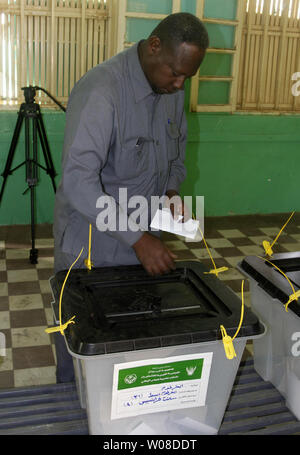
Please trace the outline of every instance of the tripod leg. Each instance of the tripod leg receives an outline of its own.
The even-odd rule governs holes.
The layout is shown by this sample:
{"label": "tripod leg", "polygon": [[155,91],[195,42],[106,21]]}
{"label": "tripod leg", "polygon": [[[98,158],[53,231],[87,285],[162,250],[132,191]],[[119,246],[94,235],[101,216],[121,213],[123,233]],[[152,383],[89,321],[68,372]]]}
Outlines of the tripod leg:
{"label": "tripod leg", "polygon": [[12,163],[16,146],[18,142],[20,132],[22,124],[23,119],[23,115],[21,113],[22,109],[19,111],[17,120],[10,147],[5,167],[4,172],[0,175],[2,175],[4,179],[1,187],[0,196],[0,202],[1,202],[7,178],[10,173]]}
{"label": "tripod leg", "polygon": [[38,263],[37,257],[38,259],[38,251],[35,247],[35,187],[31,185],[30,189],[31,193],[31,231],[32,243],[32,247],[30,251],[30,261],[33,265]]}
{"label": "tripod leg", "polygon": [[26,181],[29,185],[32,177],[32,166],[30,152],[30,133],[29,118],[25,116],[25,159],[26,177]]}
{"label": "tripod leg", "polygon": [[[35,116],[32,119],[32,159],[30,159],[30,151],[29,147],[28,147],[29,141],[29,125],[26,123],[26,134],[28,134],[28,137],[26,137],[26,149],[28,148],[28,150],[26,150],[26,158],[28,158],[28,164],[30,168],[30,172],[27,176],[27,182],[29,186],[31,194],[31,228],[32,248],[30,252],[30,261],[33,265],[37,263],[38,251],[35,247],[35,187],[37,183],[37,122]],[[26,117],[25,122],[27,122],[30,120]]]}
{"label": "tripod leg", "polygon": [[47,171],[52,181],[54,192],[56,192],[56,186],[55,181],[54,179],[56,175],[52,159],[48,142],[45,129],[41,115],[40,111],[38,111],[37,120],[37,128],[43,152],[46,165]]}

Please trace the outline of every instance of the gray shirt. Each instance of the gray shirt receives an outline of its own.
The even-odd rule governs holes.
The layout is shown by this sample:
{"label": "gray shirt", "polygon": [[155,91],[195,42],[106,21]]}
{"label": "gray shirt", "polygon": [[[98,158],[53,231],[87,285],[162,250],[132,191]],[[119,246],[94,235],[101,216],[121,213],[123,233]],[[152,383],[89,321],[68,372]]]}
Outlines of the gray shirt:
{"label": "gray shirt", "polygon": [[185,177],[184,159],[186,138],[186,121],[184,111],[184,92],[180,91],[171,95],[159,95],[154,93],[146,78],[139,61],[137,49],[137,44],[87,72],[77,83],[73,89],[68,102],[62,163],[62,178],[56,194],[54,217],[54,234],[56,249],[76,257],[83,246],[87,258],[89,234],[89,224],[92,223],[92,239],[91,258],[94,266],[103,266],[133,264],[138,262],[132,246],[144,233],[132,221],[130,230],[112,229],[102,233],[96,226],[97,217],[104,207],[100,208],[99,197],[107,195],[112,197],[116,202],[117,215],[127,208],[119,204],[119,188],[126,188],[128,201],[134,195],[142,195],[150,201],[151,196],[162,196],[169,189],[178,190]]}

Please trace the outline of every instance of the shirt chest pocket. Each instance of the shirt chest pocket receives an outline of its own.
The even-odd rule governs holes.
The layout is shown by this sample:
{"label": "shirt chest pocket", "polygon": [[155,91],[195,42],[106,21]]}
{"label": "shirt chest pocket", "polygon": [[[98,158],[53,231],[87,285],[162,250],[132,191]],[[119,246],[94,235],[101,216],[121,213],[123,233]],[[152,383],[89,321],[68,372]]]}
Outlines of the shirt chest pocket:
{"label": "shirt chest pocket", "polygon": [[145,137],[135,137],[126,140],[121,147],[120,153],[116,161],[116,174],[121,178],[131,178],[138,177],[149,169],[150,161],[149,157],[150,151],[150,144],[154,141],[149,138]]}
{"label": "shirt chest pocket", "polygon": [[179,154],[179,145],[180,131],[176,123],[169,120],[168,119],[167,130],[167,145],[168,161],[172,161],[178,158]]}

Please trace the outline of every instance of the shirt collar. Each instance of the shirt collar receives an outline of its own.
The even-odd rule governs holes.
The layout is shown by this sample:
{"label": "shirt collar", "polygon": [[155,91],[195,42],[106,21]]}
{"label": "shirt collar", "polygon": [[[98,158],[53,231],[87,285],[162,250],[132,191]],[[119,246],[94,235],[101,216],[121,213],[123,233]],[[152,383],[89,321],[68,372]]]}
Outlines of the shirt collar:
{"label": "shirt collar", "polygon": [[138,44],[140,43],[135,43],[128,51],[127,55],[128,63],[129,76],[131,81],[136,103],[140,101],[149,95],[154,93],[147,79],[141,66],[138,54]]}

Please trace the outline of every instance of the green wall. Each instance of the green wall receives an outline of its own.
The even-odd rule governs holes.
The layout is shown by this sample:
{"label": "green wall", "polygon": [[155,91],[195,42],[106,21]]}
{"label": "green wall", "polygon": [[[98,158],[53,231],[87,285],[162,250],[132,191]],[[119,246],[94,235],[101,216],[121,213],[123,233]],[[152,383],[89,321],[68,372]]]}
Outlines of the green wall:
{"label": "green wall", "polygon": [[182,194],[204,195],[205,199],[205,216],[216,216],[246,214],[262,214],[288,212],[294,210],[299,211],[300,205],[298,183],[298,171],[300,167],[300,116],[272,116],[264,115],[188,114],[189,139],[186,160],[187,178],[182,187]]}
{"label": "green wall", "polygon": [[[0,225],[23,224],[30,224],[31,220],[30,197],[30,190],[23,195],[24,190],[29,187],[25,180],[25,166],[23,165],[7,177],[1,204],[0,205]],[[42,115],[54,165],[56,172],[60,174],[60,166],[64,127],[65,121],[65,115],[62,111],[58,112],[50,111],[43,111]],[[36,196],[36,223],[51,223],[53,219],[54,193],[50,177],[46,173],[43,169],[38,168],[38,183],[35,190]],[[0,113],[0,173],[2,174],[4,170],[17,119],[17,111],[6,111],[2,110]],[[23,123],[19,138],[19,142],[13,155],[13,161],[11,169],[25,161],[25,144],[24,140],[25,132],[25,125]],[[41,165],[45,166],[43,154],[39,145],[38,156],[38,160]],[[0,184],[1,186],[4,178],[0,177]],[[54,180],[58,183],[60,175]]]}
{"label": "green wall", "polygon": [[[286,116],[227,114],[202,114],[188,113],[188,142],[186,156],[187,179],[182,186],[182,195],[205,196],[205,216],[221,216],[243,214],[261,214],[290,212],[293,210],[300,211],[299,184],[298,171],[300,167],[300,116]],[[27,187],[25,180],[25,165],[8,177],[0,209],[0,225],[21,224],[30,224],[30,194],[21,195]],[[60,111],[56,112],[44,110],[43,118],[54,164],[57,173],[56,182],[60,179],[60,165],[65,119],[65,114]],[[39,181],[36,189],[37,223],[51,223],[53,219],[54,194],[50,178],[43,169],[39,169]],[[17,117],[17,111],[0,111],[0,172],[3,172]],[[13,168],[25,160],[24,125],[14,157]],[[39,149],[39,163],[44,164],[43,155]]]}

